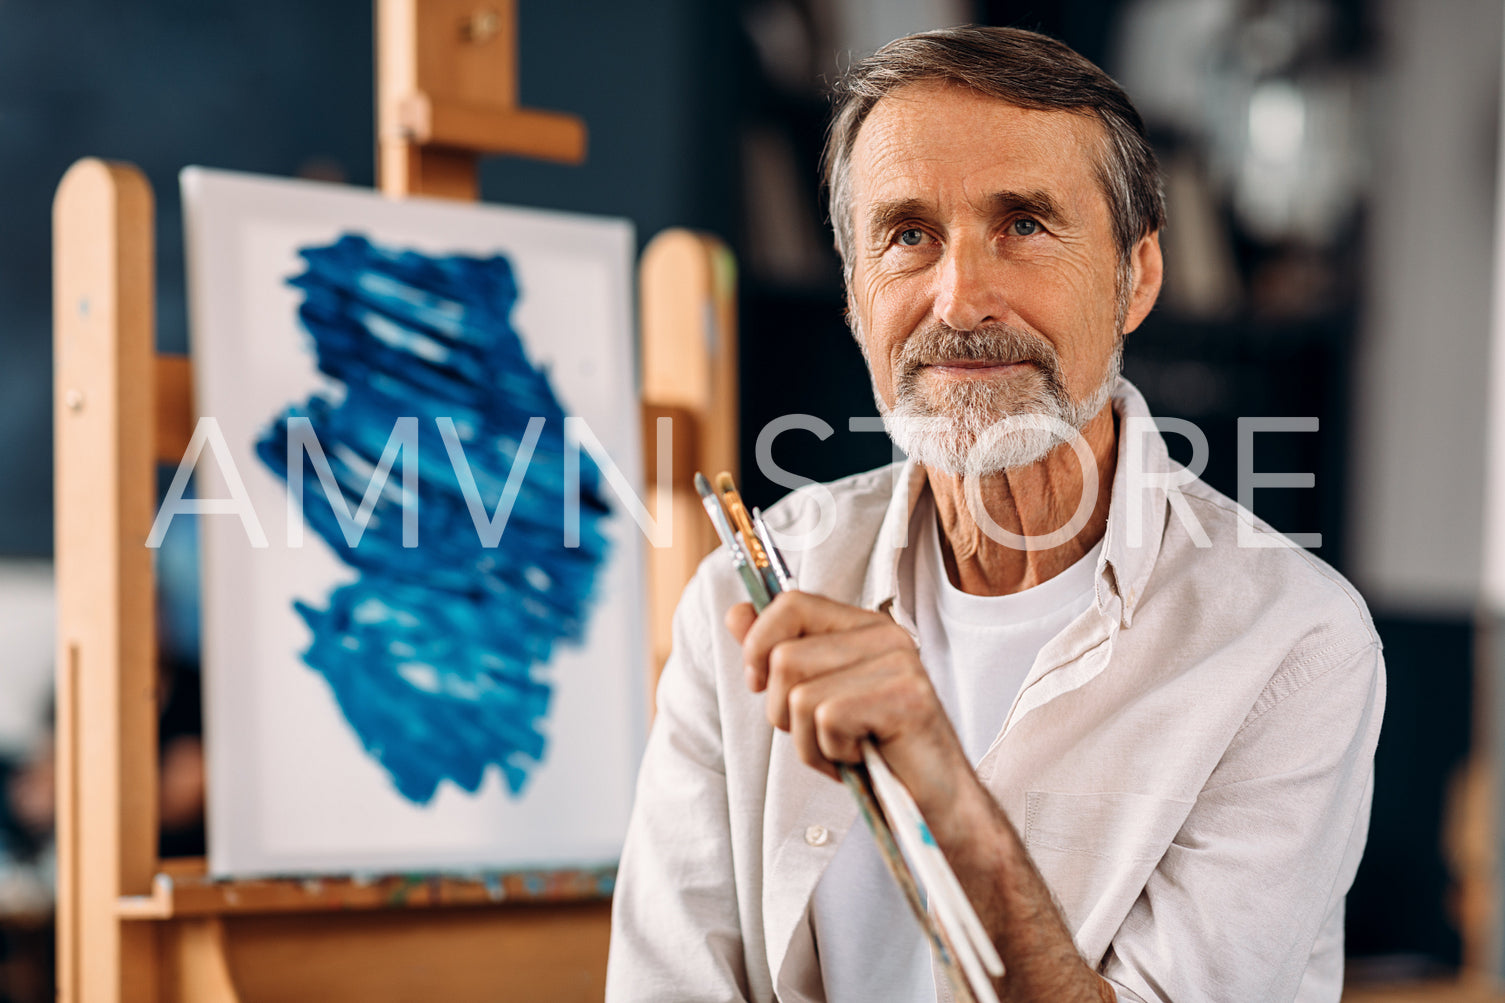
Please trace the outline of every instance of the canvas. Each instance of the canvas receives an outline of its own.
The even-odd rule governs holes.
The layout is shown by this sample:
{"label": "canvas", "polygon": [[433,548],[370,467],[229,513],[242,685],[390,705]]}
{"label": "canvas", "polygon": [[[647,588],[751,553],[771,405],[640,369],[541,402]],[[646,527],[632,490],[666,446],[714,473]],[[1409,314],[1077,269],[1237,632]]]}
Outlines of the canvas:
{"label": "canvas", "polygon": [[198,427],[186,461],[199,502],[169,500],[168,513],[200,508],[210,872],[230,876],[610,867],[620,851],[645,729],[644,537],[632,511],[642,484],[631,314],[632,228],[623,220],[423,199],[393,201],[370,191],[189,168],[182,177]]}

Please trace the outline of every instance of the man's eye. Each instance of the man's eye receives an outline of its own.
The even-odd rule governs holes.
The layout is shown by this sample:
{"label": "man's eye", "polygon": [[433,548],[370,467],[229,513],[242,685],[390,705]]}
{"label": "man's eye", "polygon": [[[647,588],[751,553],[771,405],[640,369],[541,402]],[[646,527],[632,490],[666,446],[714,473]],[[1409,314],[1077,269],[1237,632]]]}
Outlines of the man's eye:
{"label": "man's eye", "polygon": [[924,238],[924,232],[917,228],[909,228],[900,232],[898,236],[898,242],[903,245],[908,246],[917,246]]}
{"label": "man's eye", "polygon": [[1011,231],[1016,235],[1021,236],[1029,236],[1039,232],[1040,228],[1038,222],[1028,217],[1022,217],[1014,221],[1010,226]]}

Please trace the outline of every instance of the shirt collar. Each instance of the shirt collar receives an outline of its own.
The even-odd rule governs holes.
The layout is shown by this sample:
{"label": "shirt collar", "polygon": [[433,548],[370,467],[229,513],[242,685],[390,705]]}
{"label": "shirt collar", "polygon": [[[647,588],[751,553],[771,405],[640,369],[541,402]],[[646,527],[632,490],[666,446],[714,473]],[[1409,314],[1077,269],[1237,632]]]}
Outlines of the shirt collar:
{"label": "shirt collar", "polygon": [[[1167,492],[1152,475],[1166,473],[1173,468],[1160,433],[1150,434],[1147,422],[1153,422],[1147,405],[1137,388],[1120,377],[1110,400],[1118,420],[1118,447],[1108,521],[1095,578],[1095,604],[1102,615],[1129,627],[1136,604],[1143,594],[1160,549],[1167,511]],[[866,572],[861,605],[876,610],[887,608],[899,599],[900,560],[909,541],[912,513],[928,486],[924,468],[910,459],[895,467],[894,488]],[[1141,436],[1142,453],[1126,447],[1131,436]],[[1140,470],[1131,472],[1130,464],[1142,465]],[[1131,491],[1140,491],[1140,499],[1131,498]]]}

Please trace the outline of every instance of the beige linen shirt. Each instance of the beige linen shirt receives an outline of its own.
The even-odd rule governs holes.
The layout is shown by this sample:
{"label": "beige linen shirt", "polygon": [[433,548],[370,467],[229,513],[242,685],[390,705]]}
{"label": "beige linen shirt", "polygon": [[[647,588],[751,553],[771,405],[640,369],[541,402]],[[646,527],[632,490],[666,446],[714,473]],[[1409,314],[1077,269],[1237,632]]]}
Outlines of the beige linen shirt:
{"label": "beige linen shirt", "polygon": [[[1172,462],[1138,392],[1122,381],[1115,392],[1120,444],[1107,531],[1097,568],[1095,603],[1041,650],[977,773],[1014,825],[1061,908],[1081,955],[1129,1001],[1337,1001],[1341,990],[1344,900],[1365,844],[1385,683],[1379,643],[1363,601],[1338,574],[1199,481]],[[675,614],[674,650],[663,676],[615,894],[607,999],[614,1001],[824,999],[809,906],[821,874],[859,815],[846,789],[799,762],[787,735],[768,726],[762,697],[747,692],[739,648],[721,624],[726,608],[746,598],[724,552],[704,561]],[[802,589],[890,614],[914,634],[914,614],[901,595],[899,569],[911,513],[926,486],[922,469],[898,465],[795,493],[768,513],[776,537],[808,537],[786,553]]]}

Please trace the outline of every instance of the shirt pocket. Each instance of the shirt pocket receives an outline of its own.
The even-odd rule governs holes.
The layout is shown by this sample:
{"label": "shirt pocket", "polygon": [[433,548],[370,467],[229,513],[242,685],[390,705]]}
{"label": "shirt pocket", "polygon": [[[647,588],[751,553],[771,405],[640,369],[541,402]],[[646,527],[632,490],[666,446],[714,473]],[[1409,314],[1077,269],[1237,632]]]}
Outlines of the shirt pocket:
{"label": "shirt pocket", "polygon": [[1059,904],[1080,951],[1096,965],[1191,810],[1193,802],[1133,793],[1062,793],[1027,791],[1023,840],[1030,855]]}

